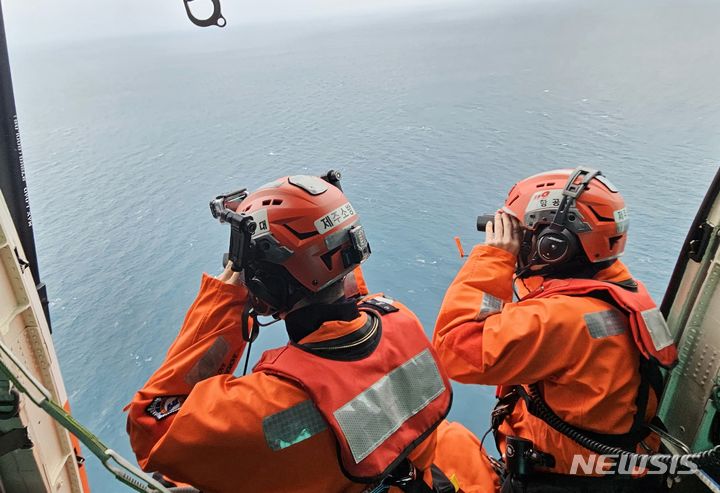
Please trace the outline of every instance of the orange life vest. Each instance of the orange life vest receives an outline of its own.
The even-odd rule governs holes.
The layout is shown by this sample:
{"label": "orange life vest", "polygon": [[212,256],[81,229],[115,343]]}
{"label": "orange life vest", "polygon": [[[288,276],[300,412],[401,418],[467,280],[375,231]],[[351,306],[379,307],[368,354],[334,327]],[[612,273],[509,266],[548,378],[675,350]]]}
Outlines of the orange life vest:
{"label": "orange life vest", "polygon": [[522,299],[545,298],[553,295],[584,296],[600,293],[610,296],[616,306],[627,314],[634,342],[643,357],[656,362],[665,367],[671,367],[677,360],[677,350],[672,336],[662,315],[643,284],[636,280],[637,290],[632,291],[617,284],[591,279],[552,279],[544,282],[539,289],[531,293]]}
{"label": "orange life vest", "polygon": [[[632,290],[619,284],[592,279],[548,279],[539,288],[525,296],[522,300],[546,298],[555,295],[591,297],[598,297],[620,309],[627,315],[633,341],[641,355],[639,372],[641,380],[636,400],[637,409],[631,428],[627,433],[615,434],[603,434],[576,427],[566,422],[568,428],[597,442],[634,451],[636,445],[648,435],[650,431],[646,424],[646,413],[650,388],[659,397],[662,390],[662,378],[657,365],[671,366],[677,361],[677,350],[666,323],[646,289],[640,282],[635,282]],[[516,403],[521,398],[525,400],[528,412],[537,418],[542,419],[524,386],[517,385],[509,387],[499,386],[497,390],[498,403],[492,413],[492,426],[496,433],[501,423],[512,413]],[[541,394],[538,383],[529,386],[545,408],[551,409]]]}
{"label": "orange life vest", "polygon": [[372,353],[360,359],[349,361],[329,358],[294,343],[264,353],[253,371],[260,371],[286,378],[296,383],[307,392],[337,439],[340,466],[347,477],[356,482],[376,482],[387,476],[421,442],[440,424],[449,411],[452,398],[451,387],[447,377],[438,364],[436,355],[419,322],[413,315],[392,305],[390,299],[372,298],[360,304],[361,309],[368,312],[380,331],[379,343]]}

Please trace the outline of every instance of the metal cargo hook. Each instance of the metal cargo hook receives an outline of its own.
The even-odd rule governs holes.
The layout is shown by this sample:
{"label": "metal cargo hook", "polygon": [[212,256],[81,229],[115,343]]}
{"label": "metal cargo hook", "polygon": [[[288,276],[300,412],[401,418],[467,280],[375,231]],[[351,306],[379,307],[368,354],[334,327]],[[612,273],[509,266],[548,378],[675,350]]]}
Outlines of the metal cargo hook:
{"label": "metal cargo hook", "polygon": [[189,4],[195,0],[183,0],[187,15],[191,22],[200,27],[208,27],[210,26],[225,27],[227,23],[221,12],[220,0],[211,0],[213,8],[213,12],[206,18],[198,18],[192,11]]}

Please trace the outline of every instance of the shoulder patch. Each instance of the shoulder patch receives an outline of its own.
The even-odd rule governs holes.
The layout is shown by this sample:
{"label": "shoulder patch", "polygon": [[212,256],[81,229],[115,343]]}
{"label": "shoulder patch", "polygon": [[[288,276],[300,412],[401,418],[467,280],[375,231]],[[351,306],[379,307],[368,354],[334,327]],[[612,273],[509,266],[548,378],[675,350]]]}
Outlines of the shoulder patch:
{"label": "shoulder patch", "polygon": [[393,305],[394,300],[381,296],[372,298],[366,299],[360,304],[361,308],[363,306],[379,311],[383,314],[393,313],[399,311],[399,308]]}
{"label": "shoulder patch", "polygon": [[279,451],[301,442],[327,429],[327,424],[311,399],[271,415],[263,418],[263,431],[269,448],[274,451]]}
{"label": "shoulder patch", "polygon": [[160,397],[157,397],[150,403],[146,409],[147,413],[159,421],[169,416],[178,412],[186,398],[186,396],[164,396]]}
{"label": "shoulder patch", "polygon": [[599,339],[624,333],[628,327],[627,317],[618,310],[613,308],[609,310],[590,313],[585,313],[584,318],[585,322],[591,337],[595,339]]}
{"label": "shoulder patch", "polygon": [[487,293],[483,293],[483,296],[480,308],[476,320],[483,321],[491,315],[501,312],[504,304],[502,300]]}

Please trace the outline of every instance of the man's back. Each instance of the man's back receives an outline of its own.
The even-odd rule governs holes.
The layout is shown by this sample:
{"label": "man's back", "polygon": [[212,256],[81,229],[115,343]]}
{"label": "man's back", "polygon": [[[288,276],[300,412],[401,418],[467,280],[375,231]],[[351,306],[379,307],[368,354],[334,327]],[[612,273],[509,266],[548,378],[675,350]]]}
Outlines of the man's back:
{"label": "man's back", "polygon": [[[290,381],[261,372],[237,378],[229,374],[215,375],[197,382],[189,393],[188,382],[207,373],[232,372],[244,345],[240,333],[243,293],[241,288],[224,284],[206,275],[199,295],[188,314],[183,328],[162,366],[138,393],[129,408],[128,429],[135,452],[142,467],[148,470],[159,470],[174,479],[192,484],[206,492],[271,491],[362,491],[367,486],[348,480],[339,467],[336,441],[306,392]],[[331,340],[352,333],[365,323],[367,314],[354,321],[326,324],[300,342]],[[429,469],[434,456],[435,436],[435,431],[411,453],[411,459],[418,469]],[[174,405],[173,396],[184,396],[182,401]]]}
{"label": "man's back", "polygon": [[[478,247],[449,289],[438,320],[434,343],[450,377],[468,383],[506,386],[502,393],[512,385],[538,383],[548,405],[563,419],[576,427],[603,434],[628,432],[632,424],[640,381],[639,366],[639,353],[632,340],[627,317],[609,302],[590,296],[581,297],[560,295],[505,304],[501,312],[480,322],[468,314],[482,304],[482,296],[503,297],[503,292],[494,291],[498,286],[493,268],[503,258],[495,250],[490,257],[482,255],[488,247]],[[528,413],[525,403],[521,398],[500,430],[502,436],[521,436],[532,441],[539,450],[552,451],[557,464],[552,472],[569,473],[574,454],[588,455],[588,451]],[[596,279],[606,281],[625,281],[631,276],[622,263],[617,263],[597,274]],[[530,288],[520,292],[521,297],[541,283],[542,278],[529,278],[524,283]],[[653,395],[645,415],[652,417],[657,406]],[[487,275],[487,291],[483,295],[482,280],[478,280],[477,271]],[[470,289],[463,284],[464,272],[474,281]],[[511,256],[507,256],[507,270],[513,269]]]}

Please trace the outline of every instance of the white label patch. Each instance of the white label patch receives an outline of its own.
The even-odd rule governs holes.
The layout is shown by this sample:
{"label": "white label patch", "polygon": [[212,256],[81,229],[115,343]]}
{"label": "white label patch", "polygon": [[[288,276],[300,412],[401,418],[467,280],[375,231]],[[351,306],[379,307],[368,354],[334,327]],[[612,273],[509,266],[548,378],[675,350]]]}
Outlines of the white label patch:
{"label": "white label patch", "polygon": [[255,232],[253,233],[253,237],[259,236],[270,231],[268,217],[267,209],[262,209],[251,213],[252,217],[257,226]]}
{"label": "white label patch", "polygon": [[554,189],[552,190],[545,190],[536,192],[532,197],[526,209],[526,212],[548,209],[558,208],[563,196],[563,189]]}
{"label": "white label patch", "polygon": [[481,305],[480,310],[476,318],[479,322],[484,320],[491,315],[501,312],[504,304],[502,300],[487,293],[483,293],[483,296]]}
{"label": "white label patch", "polygon": [[668,347],[674,343],[674,340],[663,316],[657,308],[647,310],[643,311],[642,310],[641,315],[647,327],[656,350],[659,351]]}
{"label": "white label patch", "polygon": [[624,209],[617,210],[613,213],[616,224],[616,228],[618,233],[622,233],[627,231],[629,223],[629,216],[626,208],[622,208]]}
{"label": "white label patch", "polygon": [[315,221],[314,224],[318,233],[322,234],[356,215],[352,205],[348,202],[321,218]]}

